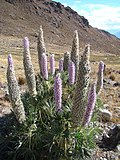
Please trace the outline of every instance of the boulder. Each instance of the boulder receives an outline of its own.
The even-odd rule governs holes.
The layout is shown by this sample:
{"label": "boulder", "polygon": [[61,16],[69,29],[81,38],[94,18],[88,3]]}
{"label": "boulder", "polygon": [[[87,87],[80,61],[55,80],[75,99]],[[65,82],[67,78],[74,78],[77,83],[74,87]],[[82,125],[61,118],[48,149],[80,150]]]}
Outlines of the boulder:
{"label": "boulder", "polygon": [[103,122],[110,122],[112,119],[112,113],[106,109],[101,109],[99,110],[100,120]]}

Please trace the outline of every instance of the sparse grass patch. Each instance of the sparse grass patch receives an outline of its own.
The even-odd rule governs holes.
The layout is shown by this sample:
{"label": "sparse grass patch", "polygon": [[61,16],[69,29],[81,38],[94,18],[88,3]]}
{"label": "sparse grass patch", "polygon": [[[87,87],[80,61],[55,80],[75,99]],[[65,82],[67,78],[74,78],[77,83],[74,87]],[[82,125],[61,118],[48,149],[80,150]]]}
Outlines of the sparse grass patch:
{"label": "sparse grass patch", "polygon": [[113,75],[110,75],[109,79],[112,79],[110,80],[115,81],[115,75],[111,74]]}
{"label": "sparse grass patch", "polygon": [[18,80],[18,84],[20,85],[24,85],[26,83],[26,79],[23,77],[19,77]]}

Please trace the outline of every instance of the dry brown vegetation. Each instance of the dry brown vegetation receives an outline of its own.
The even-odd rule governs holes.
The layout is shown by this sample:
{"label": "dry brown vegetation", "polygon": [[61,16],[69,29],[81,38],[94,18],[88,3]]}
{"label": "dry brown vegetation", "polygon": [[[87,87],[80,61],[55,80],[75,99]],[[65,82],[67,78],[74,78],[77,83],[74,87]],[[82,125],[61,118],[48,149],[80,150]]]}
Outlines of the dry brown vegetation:
{"label": "dry brown vegetation", "polygon": [[[14,64],[15,64],[15,68],[17,79],[19,79],[19,81],[25,81],[25,78],[23,68],[23,61],[22,63],[23,58],[22,53],[23,55],[22,39],[21,39],[14,37],[8,37],[2,36],[2,38],[0,41],[0,47],[1,45],[0,52],[1,52],[0,59],[0,82],[2,83],[6,82],[7,59],[7,57],[10,52],[13,56]],[[93,77],[93,79],[96,79],[96,74],[98,69],[98,65],[99,61],[103,61],[104,62],[106,66],[104,78],[110,79],[109,78],[114,75],[114,80],[118,82],[120,82],[120,72],[119,74],[120,68],[120,56],[111,54],[108,54],[91,51],[91,65],[92,69],[91,77]],[[112,85],[105,85],[100,96],[103,102],[103,103],[108,104],[109,108],[107,109],[110,110],[112,113],[113,111],[113,120],[115,123],[119,123],[120,121],[120,87],[115,87]],[[59,58],[62,57],[64,52],[69,51],[70,51],[71,48],[67,47],[61,47],[56,45],[52,45],[48,44],[47,47],[47,52],[49,53],[53,53],[55,54],[56,64],[56,69],[57,67]],[[36,74],[39,73],[39,69],[37,53],[36,42],[32,43],[30,43],[30,50],[35,71]]]}

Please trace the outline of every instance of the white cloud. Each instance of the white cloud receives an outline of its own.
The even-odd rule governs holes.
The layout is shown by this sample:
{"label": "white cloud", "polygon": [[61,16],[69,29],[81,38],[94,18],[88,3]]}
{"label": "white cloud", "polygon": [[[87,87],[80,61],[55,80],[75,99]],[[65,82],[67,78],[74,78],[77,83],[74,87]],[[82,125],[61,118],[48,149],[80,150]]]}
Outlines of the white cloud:
{"label": "white cloud", "polygon": [[74,9],[78,11],[78,13],[88,19],[88,20],[93,27],[98,27],[96,28],[107,30],[116,29],[120,29],[120,7],[108,6],[109,5],[95,4],[85,4],[87,5],[77,6],[79,5],[74,6]]}
{"label": "white cloud", "polygon": [[80,3],[82,1],[80,0],[75,0],[76,3]]}
{"label": "white cloud", "polygon": [[66,7],[69,5],[66,3],[61,3]]}

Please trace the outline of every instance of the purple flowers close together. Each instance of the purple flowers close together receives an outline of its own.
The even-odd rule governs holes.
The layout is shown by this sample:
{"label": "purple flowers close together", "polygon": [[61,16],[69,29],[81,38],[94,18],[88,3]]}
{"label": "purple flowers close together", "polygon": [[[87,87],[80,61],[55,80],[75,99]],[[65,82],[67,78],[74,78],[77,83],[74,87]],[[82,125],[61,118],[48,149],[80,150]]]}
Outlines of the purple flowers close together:
{"label": "purple flowers close together", "polygon": [[97,84],[96,93],[99,94],[101,89],[103,88],[103,75],[104,67],[104,63],[101,61],[100,60],[98,72],[98,77]]}
{"label": "purple flowers close together", "polygon": [[89,123],[91,119],[95,105],[96,101],[96,83],[92,84],[88,97],[88,102],[85,113],[83,118],[82,125],[83,126],[87,126]]}
{"label": "purple flowers close together", "polygon": [[99,71],[102,71],[102,73],[104,69],[104,65],[103,61],[100,61],[99,66]]}
{"label": "purple flowers close together", "polygon": [[9,97],[12,105],[13,111],[15,113],[16,117],[19,122],[19,123],[23,123],[26,119],[25,117],[25,113],[23,104],[21,100],[20,92],[17,80],[15,75],[14,66],[12,58],[12,56],[10,53],[8,56],[8,62],[7,75],[8,89],[9,93]]}
{"label": "purple flowers close together", "polygon": [[56,112],[60,112],[61,111],[62,101],[62,81],[60,77],[60,73],[58,73],[55,78],[54,81],[54,93],[56,108]]}
{"label": "purple flowers close together", "polygon": [[54,54],[51,54],[50,57],[50,72],[53,76],[55,73],[55,65]]}
{"label": "purple flowers close together", "polygon": [[10,70],[14,69],[14,66],[11,54],[9,54],[8,57],[8,63]]}
{"label": "purple flowers close together", "polygon": [[43,76],[45,80],[48,80],[48,74],[47,61],[47,57],[45,53],[43,53],[41,59],[42,73]]}
{"label": "purple flowers close together", "polygon": [[34,97],[37,93],[36,90],[36,86],[35,75],[34,68],[32,63],[31,58],[29,47],[29,40],[26,36],[23,40],[24,49],[23,56],[23,62],[25,74],[27,82],[28,87],[30,94],[34,95]]}
{"label": "purple flowers close together", "polygon": [[101,76],[101,80],[100,78],[101,82],[101,89],[103,86],[103,74],[104,68],[104,64],[101,60],[99,64],[98,74],[102,75]]}
{"label": "purple flowers close together", "polygon": [[63,59],[62,57],[59,61],[59,72],[62,72],[63,70]]}
{"label": "purple flowers close together", "polygon": [[29,50],[29,41],[28,37],[24,37],[23,42],[25,52],[27,50]]}
{"label": "purple flowers close together", "polygon": [[70,85],[74,84],[75,80],[75,66],[74,62],[70,61],[69,64],[68,69],[69,79],[69,83]]}

